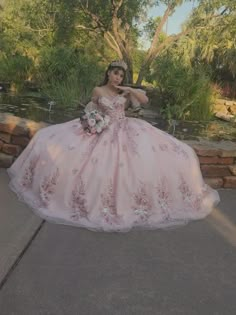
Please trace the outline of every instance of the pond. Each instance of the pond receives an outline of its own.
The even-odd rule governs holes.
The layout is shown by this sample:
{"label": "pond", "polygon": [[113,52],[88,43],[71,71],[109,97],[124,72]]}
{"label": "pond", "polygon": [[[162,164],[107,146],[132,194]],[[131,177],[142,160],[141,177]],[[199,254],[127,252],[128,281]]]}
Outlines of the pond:
{"label": "pond", "polygon": [[[199,137],[214,140],[227,140],[236,141],[236,124],[231,123],[219,120],[214,120],[205,122],[193,121],[168,121],[158,116],[156,109],[154,107],[146,109],[144,108],[142,117],[130,111],[126,112],[128,116],[140,118],[146,120],[154,126],[167,132],[182,140],[187,140],[198,139]],[[46,98],[34,93],[17,96],[12,94],[0,93],[0,112],[8,112],[20,117],[30,119],[36,121],[41,121],[52,124],[61,123],[77,118],[81,114],[83,107],[73,108],[61,108],[55,104],[51,104],[51,111],[50,108],[50,101]]]}
{"label": "pond", "polygon": [[8,112],[20,117],[30,119],[36,121],[41,121],[46,122],[51,124],[60,123],[67,121],[74,118],[78,117],[80,110],[75,110],[74,108],[70,108],[62,109],[55,105],[51,105],[51,111],[50,108],[50,103],[48,99],[39,95],[36,93],[21,95],[19,95],[0,93],[0,112]]}

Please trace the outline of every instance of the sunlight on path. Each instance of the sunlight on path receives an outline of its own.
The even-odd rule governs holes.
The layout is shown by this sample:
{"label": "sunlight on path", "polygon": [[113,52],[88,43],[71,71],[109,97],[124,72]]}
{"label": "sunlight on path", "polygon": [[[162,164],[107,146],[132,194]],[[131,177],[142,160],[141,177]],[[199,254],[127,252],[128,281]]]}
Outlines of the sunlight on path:
{"label": "sunlight on path", "polygon": [[230,219],[224,214],[222,212],[219,208],[214,208],[214,209],[211,214],[211,215],[206,218],[207,222],[211,224],[230,244],[236,247],[236,224],[232,223]]}

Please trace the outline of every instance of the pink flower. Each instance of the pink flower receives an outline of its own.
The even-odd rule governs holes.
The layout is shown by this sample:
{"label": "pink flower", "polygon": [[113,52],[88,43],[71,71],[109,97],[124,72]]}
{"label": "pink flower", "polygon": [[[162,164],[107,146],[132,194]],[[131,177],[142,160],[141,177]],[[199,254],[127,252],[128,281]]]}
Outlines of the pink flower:
{"label": "pink flower", "polygon": [[94,134],[97,132],[96,128],[94,127],[93,126],[90,130],[91,133]]}
{"label": "pink flower", "polygon": [[96,115],[95,119],[101,121],[102,120],[102,116],[100,114],[96,114]]}

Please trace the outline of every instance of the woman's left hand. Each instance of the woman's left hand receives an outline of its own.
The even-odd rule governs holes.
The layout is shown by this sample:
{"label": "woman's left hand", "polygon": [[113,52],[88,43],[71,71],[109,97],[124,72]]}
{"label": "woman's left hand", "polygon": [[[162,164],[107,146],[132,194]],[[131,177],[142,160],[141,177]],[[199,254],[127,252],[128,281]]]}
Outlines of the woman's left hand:
{"label": "woman's left hand", "polygon": [[132,88],[128,86],[115,86],[115,87],[123,92],[122,94],[123,96],[127,96],[127,98],[130,98],[132,96],[141,104],[147,104],[148,102],[148,97],[147,97],[145,92],[143,91],[141,92],[140,90],[133,88]]}
{"label": "woman's left hand", "polygon": [[131,88],[126,86],[115,86],[116,88],[122,91],[126,94],[129,94],[131,92]]}

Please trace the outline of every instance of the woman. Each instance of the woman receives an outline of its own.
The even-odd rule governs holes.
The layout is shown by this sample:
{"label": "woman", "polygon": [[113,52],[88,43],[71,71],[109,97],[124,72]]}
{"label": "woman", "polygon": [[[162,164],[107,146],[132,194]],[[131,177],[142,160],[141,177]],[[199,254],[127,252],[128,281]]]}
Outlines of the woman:
{"label": "woman", "polygon": [[127,67],[123,61],[114,61],[108,67],[103,85],[94,89],[91,102],[86,106],[85,115],[79,119],[41,129],[33,138],[28,146],[9,169],[9,173],[11,178],[10,187],[43,218],[58,223],[66,224],[101,231],[128,231],[133,228],[151,229],[162,228],[186,223],[190,220],[200,219],[209,214],[213,208],[219,201],[218,193],[205,184],[200,171],[198,159],[194,152],[190,147],[164,132],[139,119],[125,117],[124,107],[131,95],[143,104],[148,102],[147,96],[134,89],[122,85]]}

